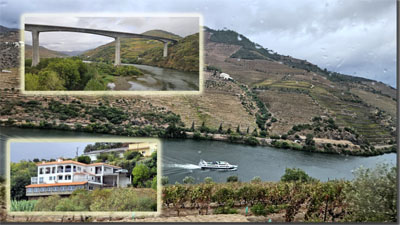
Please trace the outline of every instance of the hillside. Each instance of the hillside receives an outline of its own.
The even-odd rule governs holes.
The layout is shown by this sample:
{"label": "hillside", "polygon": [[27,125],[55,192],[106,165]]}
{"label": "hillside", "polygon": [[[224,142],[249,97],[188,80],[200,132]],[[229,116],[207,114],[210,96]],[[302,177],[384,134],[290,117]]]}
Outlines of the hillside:
{"label": "hillside", "polygon": [[[395,139],[396,90],[380,82],[342,75],[349,79],[331,79],[317,66],[302,60],[269,52],[277,57],[284,57],[286,61],[277,60],[260,51],[254,54],[260,54],[263,58],[252,59],[234,58],[236,53],[247,44],[252,51],[262,47],[253,43],[254,49],[244,36],[240,36],[241,40],[247,42],[241,45],[236,32],[217,31],[210,29],[205,30],[205,60],[207,71],[204,72],[204,92],[200,95],[176,96],[81,96],[64,98],[56,96],[46,96],[47,101],[54,100],[64,107],[77,107],[76,102],[80,102],[90,108],[96,108],[100,105],[120,109],[126,113],[123,124],[127,123],[131,124],[129,128],[115,124],[110,127],[108,119],[92,117],[89,110],[81,111],[82,115],[67,118],[63,115],[55,113],[48,108],[43,96],[26,96],[11,90],[19,88],[18,69],[13,69],[11,73],[1,73],[0,80],[1,98],[0,105],[3,109],[0,115],[0,120],[6,121],[10,118],[20,125],[28,120],[38,124],[44,120],[59,124],[59,130],[69,123],[74,130],[74,124],[78,123],[88,127],[89,132],[116,133],[129,136],[148,135],[167,127],[171,117],[180,116],[176,120],[187,129],[191,128],[193,123],[195,130],[200,130],[203,124],[215,132],[222,124],[223,132],[230,130],[234,131],[239,127],[241,132],[245,133],[248,127],[251,133],[255,128],[261,138],[261,126],[269,138],[287,134],[287,141],[294,140],[296,136],[304,137],[311,132],[317,145],[322,150],[331,148],[329,144],[336,148],[342,148],[344,143],[359,149],[362,144],[363,149],[354,153],[372,155],[384,152],[383,146],[390,146]],[[234,82],[227,81],[213,74],[216,68],[233,76]],[[25,103],[33,100],[43,102],[43,107],[31,107],[30,111],[25,110]],[[217,33],[228,36],[232,42],[227,43],[212,36]],[[304,69],[301,62],[311,69]],[[289,66],[290,61],[297,63]]]}
{"label": "hillside", "polygon": [[163,57],[163,47],[158,47],[150,49],[139,55],[140,57],[139,63],[161,67],[175,69],[185,71],[197,72],[199,67],[199,35],[198,33],[190,35],[180,40],[175,44],[170,44],[167,57]]}
{"label": "hillside", "polygon": [[[164,46],[160,41],[143,39],[139,38],[121,38],[121,63],[136,63],[140,54],[144,52],[149,49],[156,48],[161,48]],[[87,60],[96,61],[106,61],[113,62],[115,55],[115,42],[113,41],[109,43],[87,51],[82,54],[81,53],[81,57]],[[160,30],[151,30],[141,34],[148,35],[169,38],[179,40],[181,37],[172,33]]]}
{"label": "hillside", "polygon": [[[205,48],[206,56],[206,64],[220,69],[224,72],[228,73],[236,80],[252,89],[266,105],[271,114],[277,119],[277,123],[272,123],[269,129],[271,133],[282,134],[289,132],[294,125],[310,123],[312,118],[321,116],[327,118],[333,118],[339,129],[352,128],[360,135],[360,142],[385,143],[395,139],[395,111],[396,101],[395,96],[396,90],[380,82],[374,81],[368,79],[331,72],[305,61],[288,56],[282,56],[255,43],[243,36],[233,31],[225,30],[219,31],[206,28],[206,35],[207,39]],[[334,132],[326,132],[320,137],[327,138],[332,138]],[[320,132],[314,132],[318,136]]]}
{"label": "hillside", "polygon": [[[39,49],[40,58],[49,58],[64,57],[68,57],[68,55],[64,53],[48,49],[44,47],[40,46]],[[25,46],[25,59],[31,59],[32,57],[32,46],[27,44]]]}

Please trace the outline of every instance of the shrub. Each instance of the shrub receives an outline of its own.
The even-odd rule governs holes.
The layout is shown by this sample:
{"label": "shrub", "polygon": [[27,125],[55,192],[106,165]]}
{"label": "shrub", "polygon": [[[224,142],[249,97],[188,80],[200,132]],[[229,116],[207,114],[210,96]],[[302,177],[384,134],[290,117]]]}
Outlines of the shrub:
{"label": "shrub", "polygon": [[359,168],[354,172],[355,178],[346,191],[346,196],[348,200],[349,204],[348,210],[351,212],[346,219],[355,222],[397,222],[397,168],[394,166],[390,168],[388,164],[379,164],[373,169]]}
{"label": "shrub", "polygon": [[213,179],[210,177],[205,177],[204,179],[204,183],[209,184],[213,183]]}
{"label": "shrub", "polygon": [[167,176],[163,176],[161,179],[161,182],[163,186],[169,183],[169,178]]}
{"label": "shrub", "polygon": [[183,179],[183,183],[186,184],[194,184],[195,180],[195,178],[191,176],[187,176]]}
{"label": "shrub", "polygon": [[252,208],[251,206],[251,211],[254,215],[259,216],[266,215],[266,210],[264,205],[260,203],[255,204]]}
{"label": "shrub", "polygon": [[238,176],[232,175],[234,176],[230,176],[227,178],[227,182],[238,182],[239,181]]}
{"label": "shrub", "polygon": [[254,177],[253,176],[253,180],[252,178],[251,183],[261,183],[262,181],[260,177],[258,176]]}
{"label": "shrub", "polygon": [[286,182],[300,181],[301,182],[308,182],[313,180],[313,178],[311,177],[304,171],[298,168],[294,168],[290,169],[291,168],[286,168],[285,173],[281,178],[281,181]]}
{"label": "shrub", "polygon": [[78,157],[77,160],[77,161],[82,163],[89,164],[91,163],[91,158],[88,156],[87,156],[82,155]]}
{"label": "shrub", "polygon": [[259,144],[259,142],[255,137],[251,136],[245,139],[245,143],[250,145],[255,146]]}
{"label": "shrub", "polygon": [[62,198],[58,195],[54,195],[52,196],[51,196],[43,198],[39,198],[34,208],[34,211],[55,211],[57,205],[61,199]]}

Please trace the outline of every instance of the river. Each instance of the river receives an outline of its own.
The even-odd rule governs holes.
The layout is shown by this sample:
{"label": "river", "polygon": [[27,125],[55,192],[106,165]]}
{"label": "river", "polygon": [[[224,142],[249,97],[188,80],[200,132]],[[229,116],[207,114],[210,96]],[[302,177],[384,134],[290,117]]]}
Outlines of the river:
{"label": "river", "polygon": [[[193,176],[197,182],[201,182],[206,177],[212,177],[215,182],[225,182],[227,177],[233,175],[238,176],[241,181],[250,181],[253,177],[258,176],[265,181],[278,181],[283,174],[286,168],[301,168],[311,176],[324,181],[331,179],[353,179],[352,171],[361,166],[372,168],[378,163],[386,162],[395,165],[397,156],[395,153],[369,157],[336,155],[328,154],[303,152],[260,146],[255,147],[225,142],[213,141],[199,141],[188,139],[164,139],[162,142],[163,152],[162,159],[163,169],[163,176],[169,176],[169,183],[181,182],[184,177],[189,176]],[[5,144],[7,139],[12,138],[23,138],[29,141],[39,137],[66,138],[102,138],[105,142],[107,138],[118,137],[113,135],[53,130],[28,129],[0,127],[1,148],[0,155],[0,159],[5,160]],[[238,165],[238,171],[227,171],[229,172],[203,170],[199,169],[198,164],[201,158],[208,161],[222,160]],[[64,153],[64,157],[75,157],[76,148],[71,148],[70,153]],[[29,153],[25,158],[37,158],[38,154],[34,152]],[[0,174],[4,174],[4,166],[0,167]],[[4,161],[0,164],[4,165]]]}
{"label": "river", "polygon": [[122,76],[116,77],[115,83],[109,83],[108,87],[114,90],[122,90],[145,91],[163,91],[167,90],[172,91],[199,91],[199,72],[187,72],[170,69],[162,68],[153,66],[134,64],[122,64],[125,65],[132,65],[138,68],[144,72],[144,75],[136,76]]}

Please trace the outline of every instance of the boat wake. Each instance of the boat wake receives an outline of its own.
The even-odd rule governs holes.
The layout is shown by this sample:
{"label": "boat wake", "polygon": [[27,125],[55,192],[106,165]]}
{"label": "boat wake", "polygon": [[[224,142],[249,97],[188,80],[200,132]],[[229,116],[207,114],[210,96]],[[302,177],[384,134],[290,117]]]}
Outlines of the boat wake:
{"label": "boat wake", "polygon": [[179,168],[192,170],[193,169],[201,169],[201,167],[197,165],[193,164],[169,164],[165,166],[168,166],[166,167],[175,168]]}

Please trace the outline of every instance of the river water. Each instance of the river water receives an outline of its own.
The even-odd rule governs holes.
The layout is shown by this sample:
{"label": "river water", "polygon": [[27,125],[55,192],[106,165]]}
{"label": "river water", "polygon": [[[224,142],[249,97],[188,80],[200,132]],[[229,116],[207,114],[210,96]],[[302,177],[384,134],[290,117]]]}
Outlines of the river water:
{"label": "river water", "polygon": [[145,65],[131,64],[122,64],[125,65],[132,65],[138,68],[144,72],[144,75],[138,76],[122,76],[116,77],[116,81],[113,83],[109,83],[108,86],[114,90],[122,90],[145,91],[163,91],[167,90],[180,91],[199,91],[199,72],[187,72],[157,67]]}
{"label": "river water", "polygon": [[[193,176],[197,182],[203,181],[205,177],[212,177],[215,182],[225,182],[227,177],[233,175],[237,175],[241,181],[250,181],[253,177],[258,176],[265,181],[277,181],[284,174],[285,168],[301,168],[311,176],[324,181],[331,179],[353,179],[352,171],[361,166],[372,168],[378,163],[384,162],[396,165],[396,154],[392,153],[379,156],[367,157],[335,155],[328,154],[303,152],[260,146],[255,147],[225,142],[211,141],[199,141],[188,139],[184,140],[170,139],[163,139],[162,144],[163,152],[162,156],[163,172],[163,176],[168,176],[170,183],[178,182],[182,183],[182,179],[187,176]],[[0,127],[1,149],[0,153],[1,163],[4,166],[5,152],[5,143],[10,138],[22,138],[28,141],[38,138],[77,138],[77,142],[83,138],[102,138],[104,142],[108,138],[114,138],[118,136],[112,135],[54,130],[26,129],[17,128]],[[207,161],[216,161],[221,160],[238,165],[238,171],[216,171],[202,170],[197,166],[201,158]],[[42,158],[42,154],[46,151],[52,151],[50,148],[41,152],[40,156],[36,151],[28,152],[22,157],[26,158]],[[76,149],[71,147],[71,151],[63,153],[63,157],[74,157],[76,153]],[[5,169],[2,165],[0,168],[0,174],[4,174]]]}

